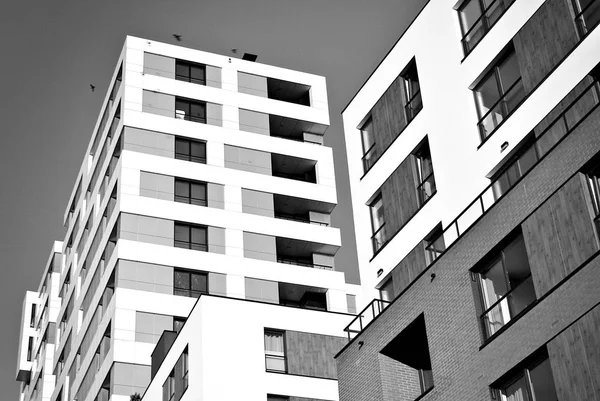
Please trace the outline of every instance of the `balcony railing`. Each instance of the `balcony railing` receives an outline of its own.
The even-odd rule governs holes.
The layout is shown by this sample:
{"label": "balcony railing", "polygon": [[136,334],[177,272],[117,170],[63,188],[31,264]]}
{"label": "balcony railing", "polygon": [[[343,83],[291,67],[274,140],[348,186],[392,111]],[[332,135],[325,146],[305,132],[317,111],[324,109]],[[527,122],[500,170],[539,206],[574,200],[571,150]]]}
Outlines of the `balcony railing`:
{"label": "balcony railing", "polygon": [[[532,141],[530,146],[537,147],[538,160],[530,166],[528,170],[523,172],[520,178],[514,181],[500,193],[493,191],[499,178],[492,181],[436,238],[431,239],[429,243],[436,243],[443,238],[446,251],[454,243],[518,183],[554,149],[583,121],[600,106],[600,90],[598,81],[594,78],[577,97]],[[581,83],[584,83],[591,78],[587,75],[564,99],[577,92]],[[358,332],[350,325],[357,324],[353,321],[345,330],[350,338],[351,333],[358,334],[362,329]],[[441,255],[436,253],[436,258],[431,261],[428,266],[436,260]],[[376,299],[371,302],[388,302]],[[373,240],[381,228],[373,235]],[[574,108],[581,105],[584,109]],[[519,161],[514,160],[511,165]],[[380,308],[379,313],[384,309]],[[366,326],[362,323],[361,327]]]}
{"label": "balcony railing", "polygon": [[385,221],[373,234],[371,238],[373,248],[373,252],[375,253],[386,243],[387,239],[385,225]]}
{"label": "balcony railing", "polygon": [[308,267],[326,270],[333,270],[333,267],[328,265],[323,265],[297,259],[286,258],[278,257],[277,260],[278,263],[288,264]]}
{"label": "balcony railing", "polygon": [[406,121],[407,125],[412,121],[421,110],[423,106],[421,94],[418,90],[405,105]]}
{"label": "balcony railing", "polygon": [[468,55],[490,30],[514,1],[515,0],[495,0],[490,3],[479,17],[464,35],[461,41],[463,45],[465,56]]}
{"label": "balcony railing", "polygon": [[312,220],[308,217],[301,216],[297,215],[293,215],[275,212],[274,215],[275,218],[288,220],[293,221],[301,222],[309,224],[314,224],[324,226],[329,226],[329,223],[316,221]]}
{"label": "balcony railing", "polygon": [[419,199],[420,205],[422,205],[430,198],[436,193],[436,185],[433,170],[423,181],[417,188]]}
{"label": "balcony railing", "polygon": [[366,173],[375,163],[379,158],[379,154],[376,145],[376,143],[373,143],[373,144],[365,153],[362,158],[363,167],[363,171]]}
{"label": "balcony railing", "polygon": [[347,332],[348,338],[350,340],[356,335],[363,331],[366,326],[374,320],[378,315],[382,313],[385,309],[391,302],[380,299],[373,299],[350,323],[344,330]]}
{"label": "balcony railing", "polygon": [[480,317],[483,329],[486,334],[486,339],[490,337],[528,307],[532,303],[536,300],[535,292],[533,284],[533,279],[530,274],[525,280],[498,300],[483,313]]}
{"label": "balcony railing", "polygon": [[186,241],[175,240],[174,242],[174,246],[178,248],[181,248],[194,250],[208,252],[208,245],[206,244],[194,243]]}
{"label": "balcony railing", "polygon": [[[597,25],[600,21],[600,1],[596,0],[591,0],[588,4],[583,7],[576,15],[575,20],[580,36],[584,36]],[[584,1],[579,1],[577,3],[581,3]]]}
{"label": "balcony railing", "polygon": [[521,103],[525,97],[525,92],[521,76],[508,88],[508,89],[503,95],[484,115],[479,121],[478,126],[480,131],[482,142],[494,132],[504,119],[506,119]]}

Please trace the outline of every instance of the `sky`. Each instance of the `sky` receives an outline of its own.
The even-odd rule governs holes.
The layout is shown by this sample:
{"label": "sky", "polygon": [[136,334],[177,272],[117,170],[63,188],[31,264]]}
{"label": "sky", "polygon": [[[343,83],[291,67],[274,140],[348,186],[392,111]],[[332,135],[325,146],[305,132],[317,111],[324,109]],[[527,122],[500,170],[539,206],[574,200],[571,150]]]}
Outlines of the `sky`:
{"label": "sky", "polygon": [[[16,399],[19,385],[15,382],[17,343],[24,291],[37,289],[54,240],[64,240],[62,218],[105,94],[126,36],[131,35],[226,55],[233,49],[258,55],[258,62],[325,76],[327,80],[331,122],[324,143],[333,148],[338,190],[338,205],[332,215],[332,224],[341,229],[343,246],[336,256],[336,269],[347,271],[347,282],[358,282],[356,255],[341,112],[428,0],[115,0],[75,0],[43,1],[4,0],[0,20],[0,87],[4,95],[0,98],[0,241],[1,267],[4,273],[0,282],[0,398]],[[182,42],[175,43],[174,33],[182,35]],[[95,92],[90,91],[90,83],[96,86]]]}

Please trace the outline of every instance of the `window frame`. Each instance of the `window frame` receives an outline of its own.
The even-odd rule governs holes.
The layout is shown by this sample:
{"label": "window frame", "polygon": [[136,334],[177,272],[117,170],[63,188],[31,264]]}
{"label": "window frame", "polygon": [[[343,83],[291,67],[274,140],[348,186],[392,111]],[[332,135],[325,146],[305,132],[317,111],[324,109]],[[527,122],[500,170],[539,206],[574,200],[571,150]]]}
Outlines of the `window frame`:
{"label": "window frame", "polygon": [[[175,119],[179,119],[192,122],[207,124],[207,102],[199,100],[191,99],[183,97],[175,97],[175,106],[174,115]],[[204,116],[196,116],[192,114],[192,107],[198,107],[198,105],[203,111]],[[184,105],[187,107],[183,114],[179,113],[178,106],[179,102],[179,106]]]}
{"label": "window frame", "polygon": [[[415,57],[410,61],[400,74],[403,81],[404,107],[403,106],[406,125],[407,127],[423,108],[419,77],[418,76],[418,70]],[[414,86],[416,83],[417,89],[415,90]],[[411,77],[413,72],[415,77]],[[417,106],[413,105],[413,101]]]}
{"label": "window frame", "polygon": [[[179,296],[183,296],[191,298],[197,298],[204,294],[209,294],[209,276],[207,272],[192,270],[183,269],[179,269],[175,268],[173,271],[173,295]],[[204,276],[205,278],[206,286],[205,290],[192,290],[193,276]],[[186,274],[187,278],[188,288],[176,287],[176,283],[175,276],[178,274]],[[183,294],[183,292],[187,292],[187,294]]]}
{"label": "window frame", "polygon": [[[190,138],[179,137],[175,137],[174,159],[188,161],[203,164],[207,164],[207,143],[204,141],[200,141],[194,140]],[[192,149],[192,145],[202,145],[199,147],[204,149],[204,156],[197,156],[193,154]],[[178,142],[181,145],[185,145],[188,149],[188,153],[183,153],[177,152],[177,146]]]}
{"label": "window frame", "polygon": [[[208,226],[198,225],[186,223],[179,222],[175,222],[174,227],[174,247],[177,248],[208,252],[209,250]],[[192,241],[194,229],[199,229],[204,231],[204,236],[206,239],[206,243],[197,243]],[[183,228],[187,228],[189,241],[178,240],[175,236],[177,232],[178,227]],[[186,244],[188,246],[180,246]]]}
{"label": "window frame", "polygon": [[[377,150],[373,127],[373,118],[371,114],[369,114],[364,123],[361,125],[359,129],[361,133],[361,142],[363,154],[362,158],[361,158],[363,166],[363,173],[365,173],[376,163],[380,156],[377,154]],[[370,133],[372,144],[366,150],[365,143],[365,132]],[[365,130],[365,127],[370,124],[371,126],[371,131]]]}
{"label": "window frame", "polygon": [[[504,0],[494,0],[486,7],[482,0],[466,0],[457,8],[457,12],[462,36],[461,39],[461,43],[463,50],[465,59],[485,37],[502,17],[510,7],[514,4],[516,0],[508,0],[509,4],[507,6]],[[479,6],[480,13],[478,18],[476,19],[468,30],[465,29],[462,13],[465,8],[473,2],[476,2]],[[481,22],[483,30],[481,37],[472,45],[466,41],[467,36],[475,32],[475,27]],[[502,9],[496,20],[490,24],[489,21],[489,16],[486,15],[488,11],[492,9],[492,7],[498,1],[498,6]]]}
{"label": "window frame", "polygon": [[[197,181],[193,180],[189,180],[175,177],[174,184],[174,200],[175,202],[207,207],[208,205],[208,186],[206,182]],[[192,189],[194,185],[204,187],[205,199],[192,197],[193,192]],[[188,196],[178,195],[177,192],[178,184],[187,185]]]}
{"label": "window frame", "polygon": [[[175,372],[173,368],[169,374],[167,378],[163,384],[163,401],[171,401],[174,399],[175,393]],[[165,393],[165,390],[165,386],[167,386],[167,389]]]}
{"label": "window frame", "polygon": [[[286,336],[284,330],[279,330],[275,329],[265,328],[264,330],[265,364],[265,368],[266,372],[277,373],[288,373],[288,369],[286,349]],[[266,339],[267,334],[274,335],[280,335],[282,339],[282,347],[283,351],[281,353],[279,352],[267,350],[267,346]],[[279,360],[283,360],[284,368],[285,369],[281,370],[269,369],[267,361],[270,358]]]}
{"label": "window frame", "polygon": [[[197,84],[206,86],[206,65],[204,64],[191,62],[186,60],[176,59],[175,62],[175,80]],[[204,79],[192,78],[192,67],[199,68],[204,71]],[[188,76],[184,75],[178,74],[177,69],[178,67],[187,68]]]}
{"label": "window frame", "polygon": [[[525,244],[523,233],[519,232],[510,235],[507,239],[501,242],[498,247],[485,257],[484,262],[481,266],[472,272],[472,277],[476,283],[481,311],[478,317],[482,331],[484,342],[488,342],[530,309],[537,301],[531,268],[528,255],[525,252],[525,257],[529,270],[529,274],[513,287],[510,282],[505,255],[505,251],[514,244],[521,238],[524,248]],[[487,302],[485,285],[483,281],[483,275],[496,266],[500,260],[502,268],[502,275],[506,289],[506,293],[499,297],[488,306]],[[524,284],[531,280],[531,284],[534,289],[533,294],[535,299],[518,312],[514,313],[513,309],[508,302],[510,296]],[[499,306],[502,307],[502,302],[506,302],[509,318],[501,327],[492,332],[486,316]]]}
{"label": "window frame", "polygon": [[580,40],[582,39],[591,31],[597,26],[599,22],[596,22],[590,27],[587,26],[586,17],[585,13],[595,6],[600,8],[600,1],[596,0],[592,0],[584,7],[581,6],[581,0],[573,0],[572,2],[573,10],[575,14],[574,19],[576,25]]}
{"label": "window frame", "polygon": [[[381,190],[377,194],[374,198],[368,205],[369,209],[369,213],[371,221],[371,233],[372,231],[371,239],[374,255],[381,249],[387,241],[385,229],[385,225],[386,225],[384,212],[385,212]],[[382,224],[375,230],[375,221],[373,217],[373,209],[380,200],[383,218]],[[382,239],[377,247],[377,236],[381,234]]]}
{"label": "window frame", "polygon": [[[498,58],[489,66],[487,71],[476,84],[473,89],[474,100],[478,117],[477,125],[480,136],[481,144],[487,141],[498,129],[520,106],[526,98],[521,71],[519,69],[519,76],[507,89],[502,81],[500,69],[511,57],[515,58],[518,67],[518,58],[512,40],[507,47],[503,49]],[[487,111],[482,112],[481,107],[481,103],[478,96],[481,92],[483,86],[492,76],[499,94],[497,100],[487,108]],[[496,123],[494,120],[494,126],[489,133],[486,132],[485,121],[497,107],[500,107],[502,120]],[[516,93],[520,90],[524,93],[514,106],[510,109],[507,104],[507,98],[516,88]]]}
{"label": "window frame", "polygon": [[[419,205],[419,209],[423,207],[427,201],[429,201],[437,192],[437,187],[435,181],[435,177],[431,153],[427,137],[416,147],[416,148],[412,153],[414,160],[414,166],[417,196]],[[424,178],[423,173],[426,159],[427,161],[428,159],[431,166],[431,170]],[[423,188],[429,183],[433,188],[432,193],[426,196],[426,190]],[[420,155],[427,154],[428,158]]]}

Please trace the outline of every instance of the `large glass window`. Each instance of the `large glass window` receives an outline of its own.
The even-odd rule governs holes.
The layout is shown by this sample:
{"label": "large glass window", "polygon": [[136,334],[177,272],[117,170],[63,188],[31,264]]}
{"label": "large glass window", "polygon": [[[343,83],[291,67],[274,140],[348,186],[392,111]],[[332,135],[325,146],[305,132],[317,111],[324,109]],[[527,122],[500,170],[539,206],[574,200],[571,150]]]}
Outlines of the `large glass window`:
{"label": "large glass window", "polygon": [[558,399],[555,386],[549,359],[546,352],[529,362],[524,364],[525,368],[516,369],[516,372],[493,387],[492,392],[496,394],[496,398],[505,401],[533,401],[546,400],[553,401]]}
{"label": "large glass window", "polygon": [[181,357],[182,371],[182,381],[183,393],[188,387],[189,381],[189,377],[188,373],[189,369],[189,361],[188,350],[187,346]]}
{"label": "large glass window", "polygon": [[206,69],[205,65],[193,63],[181,60],[176,60],[176,67],[175,76],[176,80],[184,81],[202,85],[206,85]]}
{"label": "large glass window", "polygon": [[419,206],[421,206],[431,197],[436,193],[436,187],[430,150],[428,140],[419,145],[413,154],[416,160],[415,164],[417,181],[417,189]]}
{"label": "large glass window", "polygon": [[207,187],[206,183],[185,180],[179,179],[175,179],[175,191],[174,198],[176,202],[186,203],[196,205],[207,206]]}
{"label": "large glass window", "polygon": [[522,176],[528,172],[539,159],[536,146],[530,141],[528,141],[513,159],[509,160],[506,168],[504,168],[491,180],[494,182],[493,189],[495,199],[497,199],[509,190]]}
{"label": "large glass window", "polygon": [[529,306],[536,298],[523,236],[520,234],[500,250],[492,254],[481,271],[477,274],[482,303],[483,312],[480,317],[486,339],[491,336]]}
{"label": "large glass window", "polygon": [[372,230],[373,234],[371,238],[372,239],[373,251],[376,252],[383,246],[388,239],[386,233],[385,227],[384,212],[383,202],[382,197],[380,192],[369,206],[371,215]]}
{"label": "large glass window", "polygon": [[162,400],[165,401],[171,401],[174,399],[175,391],[175,379],[174,370],[170,372],[170,373],[163,385],[163,395]]}
{"label": "large glass window", "polygon": [[577,24],[578,30],[581,37],[588,33],[592,29],[600,22],[600,0],[573,0],[574,9],[576,14],[575,20]]}
{"label": "large glass window", "polygon": [[413,59],[400,75],[404,81],[405,107],[406,124],[410,123],[423,107],[418,76],[417,67],[415,59]]}
{"label": "large glass window", "polygon": [[[208,294],[208,276],[206,273],[186,270],[182,270],[174,269],[174,285],[173,294],[176,295],[197,298],[202,294]],[[186,320],[184,319],[180,326],[175,323],[174,324],[175,331],[180,330]]]}
{"label": "large glass window", "polygon": [[395,294],[393,284],[393,279],[391,276],[379,289],[380,293],[380,297],[382,300],[390,302],[394,300],[395,296]]}
{"label": "large glass window", "polygon": [[206,123],[206,102],[200,102],[182,98],[176,98],[175,103],[175,117],[178,119],[184,119],[184,120],[202,123]]}
{"label": "large glass window", "polygon": [[363,151],[363,155],[362,159],[363,163],[363,168],[364,172],[368,171],[377,160],[379,156],[375,142],[373,120],[370,116],[360,129],[361,131],[361,136]]}
{"label": "large glass window", "polygon": [[207,227],[176,223],[174,229],[174,247],[183,248],[208,252],[207,231]]}
{"label": "large glass window", "polygon": [[424,238],[425,248],[425,254],[427,265],[430,265],[434,261],[444,252],[446,248],[443,233],[442,225],[440,223],[428,236]]}
{"label": "large glass window", "polygon": [[594,219],[599,235],[600,233],[600,163],[594,167],[587,173],[587,177],[588,187],[592,204],[594,215]]}
{"label": "large glass window", "polygon": [[190,161],[198,163],[206,164],[206,142],[197,141],[181,138],[175,138],[175,158],[179,160],[183,160]]}
{"label": "large glass window", "polygon": [[462,41],[465,54],[469,54],[474,47],[478,44],[485,35],[495,24],[514,1],[515,0],[468,0],[458,9],[461,28],[463,36]]}
{"label": "large glass window", "polygon": [[264,334],[266,370],[274,372],[287,372],[286,365],[285,347],[284,340],[284,332],[273,330],[265,330]]}
{"label": "large glass window", "polygon": [[476,87],[474,91],[479,119],[478,125],[482,141],[491,135],[504,119],[518,107],[525,96],[525,93],[521,77],[517,59],[514,49],[510,48]]}

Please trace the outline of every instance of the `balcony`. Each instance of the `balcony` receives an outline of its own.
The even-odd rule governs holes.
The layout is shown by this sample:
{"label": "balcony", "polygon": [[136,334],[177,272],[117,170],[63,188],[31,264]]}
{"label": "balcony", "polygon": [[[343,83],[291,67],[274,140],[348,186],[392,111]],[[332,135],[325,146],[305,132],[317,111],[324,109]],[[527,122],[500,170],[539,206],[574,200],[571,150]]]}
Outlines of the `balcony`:
{"label": "balcony", "polygon": [[240,130],[296,141],[313,143],[323,145],[323,136],[327,129],[327,125],[272,114],[268,114],[244,109],[240,109],[239,114],[239,118]]}
{"label": "balcony", "polygon": [[273,194],[274,216],[275,218],[323,226],[330,226],[330,214],[333,209],[333,205],[317,201],[293,197],[277,194]]}
{"label": "balcony", "polygon": [[290,306],[300,308],[327,311],[327,299],[326,295],[327,289],[323,288],[306,286],[297,284],[285,283],[278,283],[279,291],[279,305]]}
{"label": "balcony", "polygon": [[478,126],[481,136],[482,141],[485,141],[512,112],[519,106],[526,96],[523,84],[521,77],[519,77],[509,88],[500,99],[495,102],[478,122]]}
{"label": "balcony", "polygon": [[324,270],[334,270],[333,264],[334,256],[338,248],[337,246],[281,237],[276,237],[276,259],[279,263],[323,269]]}
{"label": "balcony", "polygon": [[271,156],[272,176],[306,182],[317,184],[316,171],[316,161],[285,155],[272,153]]}
{"label": "balcony", "polygon": [[[573,101],[556,117],[546,127],[544,118],[533,131],[537,134],[530,144],[517,155],[530,155],[528,151],[535,146],[537,157],[534,163],[522,163],[528,167],[520,170],[520,175],[515,180],[505,180],[503,173],[494,179],[444,230],[426,241],[430,257],[428,261],[428,267],[432,264],[477,222],[536,166],[581,124],[591,114],[597,109],[600,103],[600,84],[596,78],[597,74],[595,69],[579,83],[563,100],[577,94]],[[383,312],[390,302],[375,298],[345,329],[350,340],[357,335]],[[517,156],[509,161],[502,171],[507,171],[516,164],[521,162],[521,156]],[[499,303],[496,308],[504,308]],[[494,319],[495,324],[501,320]],[[373,240],[380,234],[376,233]],[[423,246],[421,241],[417,246]],[[548,115],[552,115],[553,109]],[[507,298],[505,305],[509,303]],[[503,319],[508,315],[504,314]]]}

